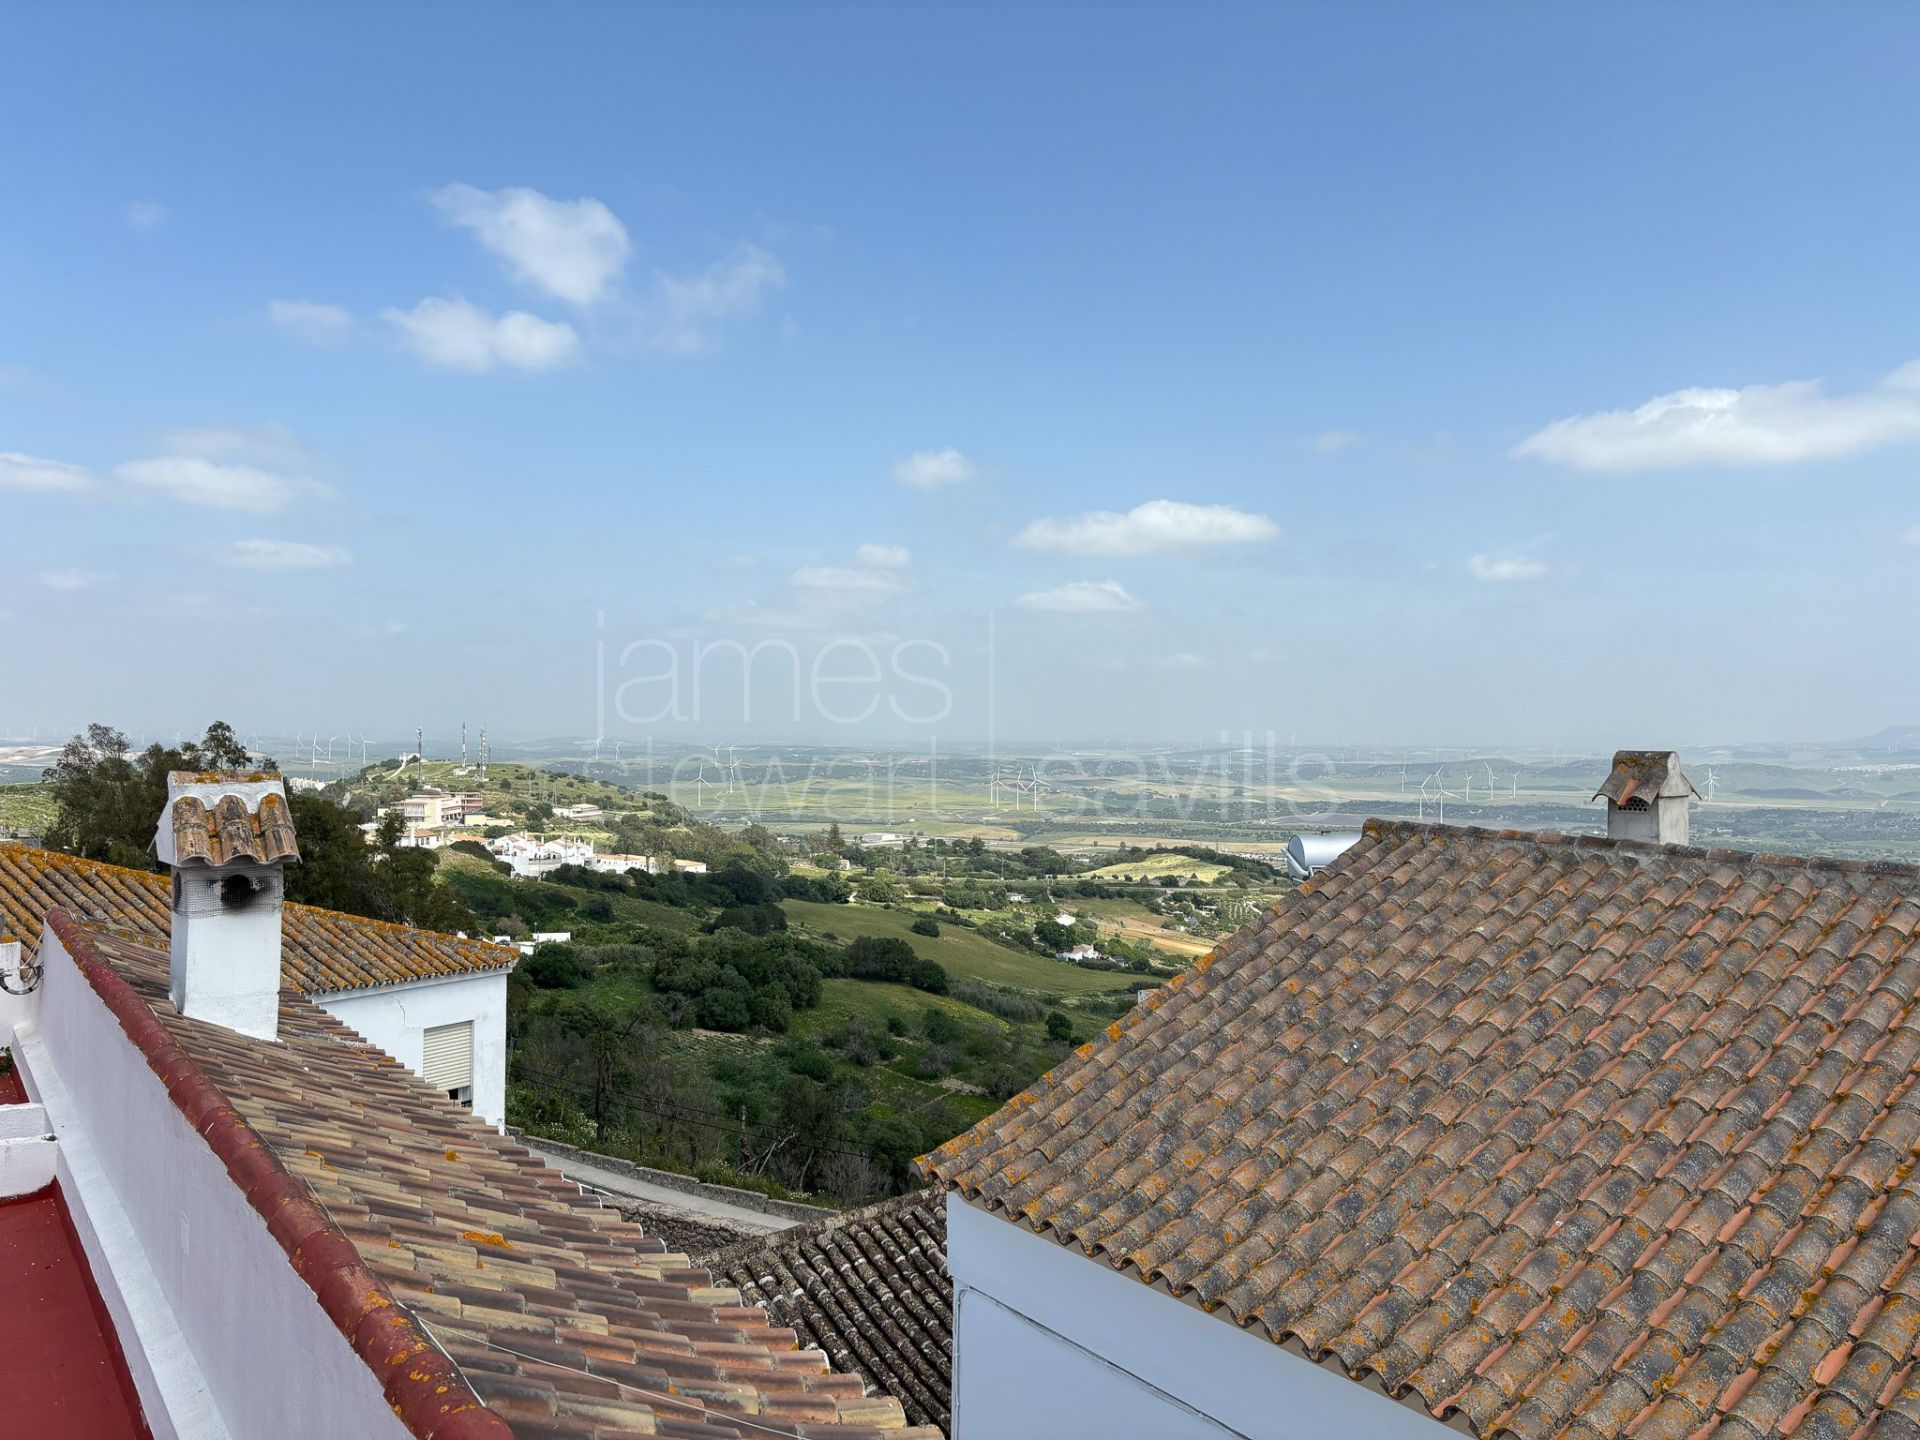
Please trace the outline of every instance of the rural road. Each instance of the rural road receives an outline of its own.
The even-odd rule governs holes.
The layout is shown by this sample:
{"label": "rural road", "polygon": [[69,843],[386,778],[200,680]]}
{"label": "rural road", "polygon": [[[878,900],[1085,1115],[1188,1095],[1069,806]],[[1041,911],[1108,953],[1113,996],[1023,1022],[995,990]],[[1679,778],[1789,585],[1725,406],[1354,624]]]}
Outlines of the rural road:
{"label": "rural road", "polygon": [[697,1215],[748,1233],[769,1234],[791,1228],[800,1222],[787,1217],[768,1214],[714,1198],[665,1186],[543,1149],[536,1143],[521,1141],[540,1160],[584,1186],[627,1201]]}

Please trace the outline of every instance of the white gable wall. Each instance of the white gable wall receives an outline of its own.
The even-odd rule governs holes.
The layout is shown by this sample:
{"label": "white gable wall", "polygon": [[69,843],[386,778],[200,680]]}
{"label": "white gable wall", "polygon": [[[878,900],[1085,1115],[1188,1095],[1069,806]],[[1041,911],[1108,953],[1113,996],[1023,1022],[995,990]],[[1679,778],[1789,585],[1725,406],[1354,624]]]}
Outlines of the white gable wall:
{"label": "white gable wall", "polygon": [[429,979],[372,989],[311,996],[315,1003],[418,1075],[424,1073],[424,1038],[426,1029],[471,1021],[473,1026],[473,1112],[496,1128],[505,1124],[507,970]]}
{"label": "white gable wall", "polygon": [[1238,1436],[1290,1440],[1457,1440],[1458,1430],[1282,1349],[1260,1334],[1248,1332],[951,1195],[947,1202],[947,1257],[954,1284],[953,1440],[1107,1440],[1126,1435],[1168,1440],[1217,1440]]}

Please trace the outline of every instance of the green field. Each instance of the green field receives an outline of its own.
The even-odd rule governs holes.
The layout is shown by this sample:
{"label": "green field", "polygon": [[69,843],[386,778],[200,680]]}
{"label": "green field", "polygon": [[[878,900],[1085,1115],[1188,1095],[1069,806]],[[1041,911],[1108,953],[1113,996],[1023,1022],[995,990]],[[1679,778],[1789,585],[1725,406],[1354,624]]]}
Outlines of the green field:
{"label": "green field", "polygon": [[37,837],[42,836],[54,817],[55,808],[51,787],[36,783],[0,786],[0,833]]}
{"label": "green field", "polygon": [[992,941],[964,927],[941,921],[941,934],[936,938],[912,933],[913,912],[866,905],[839,905],[790,900],[783,903],[793,924],[817,934],[831,934],[844,941],[863,936],[904,939],[923,957],[939,962],[950,973],[1041,996],[1072,996],[1111,992],[1126,987],[1127,977],[1119,973],[1103,974],[1037,955],[1024,955]]}
{"label": "green field", "polygon": [[1196,859],[1180,853],[1163,853],[1125,860],[1083,873],[1085,877],[1110,881],[1131,880],[1157,880],[1169,876],[1197,880],[1208,885],[1229,872],[1229,867]]}

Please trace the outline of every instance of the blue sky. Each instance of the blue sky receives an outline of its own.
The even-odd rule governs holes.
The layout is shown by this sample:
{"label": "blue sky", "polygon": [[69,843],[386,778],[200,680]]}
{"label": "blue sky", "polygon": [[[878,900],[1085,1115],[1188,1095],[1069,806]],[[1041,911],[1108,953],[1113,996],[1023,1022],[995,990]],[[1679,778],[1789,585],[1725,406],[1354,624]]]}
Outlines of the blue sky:
{"label": "blue sky", "polygon": [[[872,738],[1212,739],[1250,729],[1325,741],[1651,743],[1849,735],[1920,717],[1910,624],[1920,573],[1920,277],[1911,145],[1920,14],[1897,7],[1364,6],[745,6],[7,8],[0,23],[0,521],[12,565],[0,599],[0,733],[61,732],[96,717],[159,733],[222,715],[251,730],[450,731],[464,717],[501,735]],[[759,648],[750,706],[727,645]]]}

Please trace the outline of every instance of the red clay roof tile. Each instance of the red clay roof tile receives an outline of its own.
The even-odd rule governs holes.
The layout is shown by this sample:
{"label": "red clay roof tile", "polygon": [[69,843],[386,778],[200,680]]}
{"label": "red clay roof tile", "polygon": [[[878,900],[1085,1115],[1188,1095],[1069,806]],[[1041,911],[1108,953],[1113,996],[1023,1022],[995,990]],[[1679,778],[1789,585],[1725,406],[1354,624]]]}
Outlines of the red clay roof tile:
{"label": "red clay roof tile", "polygon": [[1488,1437],[1920,1435],[1920,1380],[1906,1370],[1920,1342],[1920,942],[1920,871],[1907,868],[1373,821],[1360,844],[1000,1112],[922,1161],[934,1178],[1016,1222],[1167,1285],[1278,1341],[1294,1341]]}
{"label": "red clay roof tile", "polygon": [[283,992],[277,1042],[260,1040],[177,1015],[167,997],[167,955],[148,943],[76,923],[57,910],[50,919],[76,962],[218,1153],[336,1324],[377,1374],[402,1420],[423,1440],[552,1436],[604,1440],[649,1432],[713,1440],[763,1440],[770,1434],[837,1440],[938,1440],[937,1430],[908,1427],[898,1401],[867,1392],[857,1376],[830,1374],[818,1353],[797,1351],[794,1336],[687,1261],[479,1122],[298,994]]}
{"label": "red clay roof tile", "polygon": [[[316,995],[419,980],[510,969],[520,957],[513,948],[289,903],[283,916],[283,984],[303,994]],[[164,945],[170,934],[169,877],[125,868],[0,840],[0,932],[20,937],[30,950],[36,947],[47,913],[58,907],[79,919]]]}

